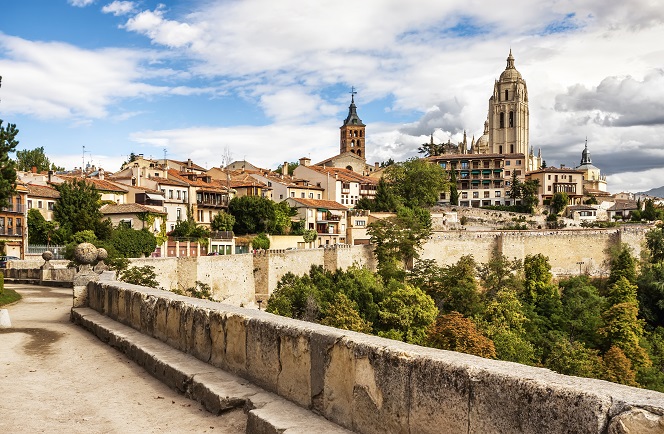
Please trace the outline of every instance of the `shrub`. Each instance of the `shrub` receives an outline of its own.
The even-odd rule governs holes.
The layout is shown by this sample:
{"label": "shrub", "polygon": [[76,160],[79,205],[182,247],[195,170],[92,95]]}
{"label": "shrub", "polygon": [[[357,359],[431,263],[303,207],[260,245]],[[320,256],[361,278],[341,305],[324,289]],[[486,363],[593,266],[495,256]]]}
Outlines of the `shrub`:
{"label": "shrub", "polygon": [[269,249],[270,245],[270,241],[266,234],[264,233],[259,233],[251,242],[252,248],[255,249],[265,249],[265,250]]}
{"label": "shrub", "polygon": [[119,272],[119,280],[132,284],[154,288],[158,288],[158,283],[156,280],[156,274],[153,266],[146,265],[140,267],[134,266]]}

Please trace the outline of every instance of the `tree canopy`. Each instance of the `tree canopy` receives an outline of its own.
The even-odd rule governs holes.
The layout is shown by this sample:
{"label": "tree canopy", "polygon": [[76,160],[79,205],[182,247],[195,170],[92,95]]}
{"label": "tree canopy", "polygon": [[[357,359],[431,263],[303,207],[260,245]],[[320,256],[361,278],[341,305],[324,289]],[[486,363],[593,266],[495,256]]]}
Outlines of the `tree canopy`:
{"label": "tree canopy", "polygon": [[100,205],[101,194],[96,190],[94,186],[82,179],[69,180],[55,187],[61,196],[56,200],[53,211],[53,217],[59,223],[60,229],[70,236],[75,233],[86,230],[90,230],[95,231],[101,223],[102,215],[99,209]]}
{"label": "tree canopy", "polygon": [[19,142],[16,138],[19,131],[14,124],[8,124],[3,127],[3,121],[0,119],[0,207],[8,207],[9,200],[15,191],[16,179],[16,164],[8,155],[14,151]]}
{"label": "tree canopy", "polygon": [[58,170],[63,170],[63,168],[51,163],[49,159],[45,154],[43,146],[30,150],[22,150],[16,152],[16,159],[17,169],[23,171],[31,171],[33,167],[36,168],[37,172],[41,172],[51,170],[57,171]]}

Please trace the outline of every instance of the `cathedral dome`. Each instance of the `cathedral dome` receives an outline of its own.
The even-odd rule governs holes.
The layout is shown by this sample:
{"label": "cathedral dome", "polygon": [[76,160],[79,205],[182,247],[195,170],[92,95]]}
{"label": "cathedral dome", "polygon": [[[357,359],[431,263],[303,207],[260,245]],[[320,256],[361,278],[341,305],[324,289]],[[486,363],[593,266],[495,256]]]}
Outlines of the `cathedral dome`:
{"label": "cathedral dome", "polygon": [[509,81],[517,81],[522,79],[521,74],[515,69],[514,62],[514,58],[510,50],[509,55],[507,59],[507,66],[505,70],[500,76],[500,82]]}

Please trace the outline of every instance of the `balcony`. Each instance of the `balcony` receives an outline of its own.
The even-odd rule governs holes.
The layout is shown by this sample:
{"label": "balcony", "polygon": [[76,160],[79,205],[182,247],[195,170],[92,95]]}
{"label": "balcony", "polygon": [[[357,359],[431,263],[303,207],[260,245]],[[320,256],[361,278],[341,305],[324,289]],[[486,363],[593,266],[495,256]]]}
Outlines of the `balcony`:
{"label": "balcony", "polygon": [[8,213],[25,214],[26,210],[26,205],[24,204],[13,204],[13,205],[9,207],[5,207],[1,208],[1,212]]}
{"label": "balcony", "polygon": [[210,236],[211,239],[220,240],[232,240],[234,237],[234,232],[232,231],[211,231]]}
{"label": "balcony", "polygon": [[22,236],[23,234],[22,228],[12,228],[0,227],[0,236]]}

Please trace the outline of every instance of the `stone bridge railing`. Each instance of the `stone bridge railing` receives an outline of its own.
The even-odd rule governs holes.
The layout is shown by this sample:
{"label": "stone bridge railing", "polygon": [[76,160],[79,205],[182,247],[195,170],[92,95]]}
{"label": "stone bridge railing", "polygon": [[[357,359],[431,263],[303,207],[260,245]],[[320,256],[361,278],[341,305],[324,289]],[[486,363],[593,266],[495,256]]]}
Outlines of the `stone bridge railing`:
{"label": "stone bridge railing", "polygon": [[390,340],[280,317],[263,312],[184,297],[167,292],[115,282],[90,282],[87,286],[87,303],[91,308],[214,366],[232,372],[354,431],[361,433],[603,433],[661,433],[664,429],[664,394],[601,381],[560,375],[544,369],[411,345]]}

